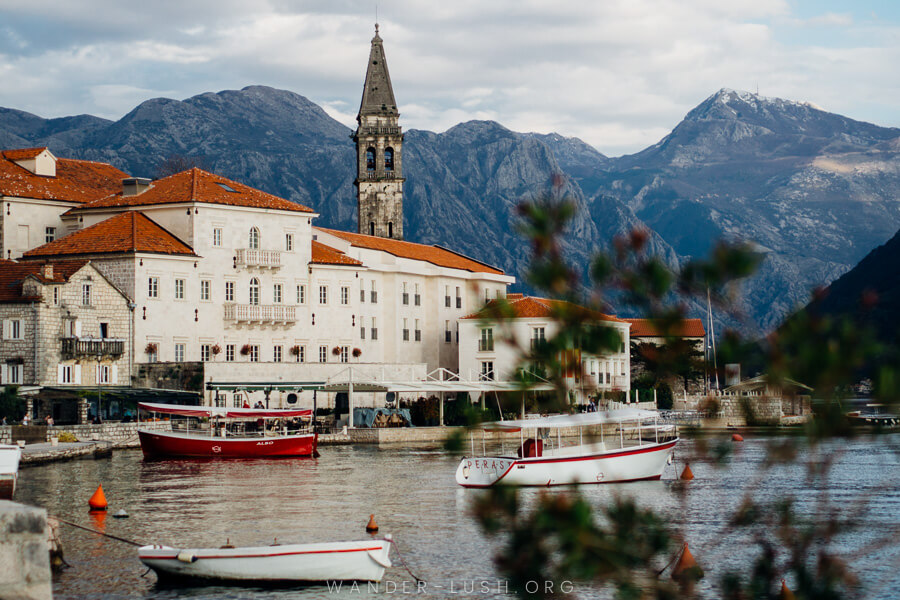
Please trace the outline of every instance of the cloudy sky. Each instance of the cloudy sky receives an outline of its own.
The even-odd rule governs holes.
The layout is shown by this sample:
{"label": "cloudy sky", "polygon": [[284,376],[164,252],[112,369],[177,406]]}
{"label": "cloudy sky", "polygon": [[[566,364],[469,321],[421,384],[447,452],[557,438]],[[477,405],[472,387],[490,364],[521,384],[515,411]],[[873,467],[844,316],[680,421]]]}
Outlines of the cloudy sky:
{"label": "cloudy sky", "polygon": [[[490,0],[378,0],[378,18],[404,127],[440,131],[468,119],[492,119],[518,131],[556,132],[581,138],[610,156],[635,152],[659,140],[694,106],[722,87],[757,91],[763,95],[808,101],[825,109],[883,125],[900,126],[900,1],[887,0]],[[351,126],[359,101],[375,13],[375,0],[148,0],[0,0],[0,105],[51,117],[88,113],[117,120],[142,100],[162,96],[181,99],[200,93],[260,84],[296,91],[323,106],[333,116]]]}

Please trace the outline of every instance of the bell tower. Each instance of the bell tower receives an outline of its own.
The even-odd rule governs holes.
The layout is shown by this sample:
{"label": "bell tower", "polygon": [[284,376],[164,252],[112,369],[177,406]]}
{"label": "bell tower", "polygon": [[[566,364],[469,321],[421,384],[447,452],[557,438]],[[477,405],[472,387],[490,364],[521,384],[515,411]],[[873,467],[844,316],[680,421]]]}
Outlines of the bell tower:
{"label": "bell tower", "polygon": [[358,233],[403,240],[403,206],[402,147],[403,136],[399,123],[399,115],[386,62],[382,40],[377,22],[372,42],[360,109],[357,117],[358,127],[353,137],[357,151],[357,177],[355,181],[358,197]]}

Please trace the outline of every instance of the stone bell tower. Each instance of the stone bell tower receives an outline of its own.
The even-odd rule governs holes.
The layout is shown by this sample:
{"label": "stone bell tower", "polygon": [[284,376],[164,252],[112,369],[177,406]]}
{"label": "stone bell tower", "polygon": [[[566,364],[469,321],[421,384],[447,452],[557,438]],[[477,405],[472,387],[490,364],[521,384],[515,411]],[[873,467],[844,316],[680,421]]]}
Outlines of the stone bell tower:
{"label": "stone bell tower", "polygon": [[403,135],[398,123],[399,117],[384,52],[383,43],[376,23],[372,41],[364,88],[358,116],[358,127],[353,137],[357,150],[357,177],[355,183],[358,195],[358,233],[403,240],[403,206],[402,147]]}

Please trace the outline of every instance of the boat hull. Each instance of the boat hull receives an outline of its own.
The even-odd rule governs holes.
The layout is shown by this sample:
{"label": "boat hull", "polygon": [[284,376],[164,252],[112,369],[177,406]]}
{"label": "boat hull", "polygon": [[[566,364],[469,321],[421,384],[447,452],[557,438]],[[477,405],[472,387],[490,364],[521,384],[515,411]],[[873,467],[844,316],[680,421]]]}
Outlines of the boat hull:
{"label": "boat hull", "polygon": [[178,549],[161,546],[146,546],[139,548],[139,559],[161,577],[185,578],[223,582],[282,582],[311,583],[333,581],[381,581],[386,568],[391,566],[389,555],[391,541],[381,539],[360,541],[240,548],[200,549]]}
{"label": "boat hull", "polygon": [[258,458],[315,456],[317,446],[317,434],[312,433],[296,435],[246,438],[242,437],[213,437],[165,432],[138,430],[142,450],[145,458]]}
{"label": "boat hull", "polygon": [[16,487],[17,477],[21,455],[21,449],[15,445],[0,444],[0,499],[8,500],[12,499]]}
{"label": "boat hull", "polygon": [[580,484],[596,484],[659,479],[678,441],[674,439],[663,443],[646,444],[628,448],[573,455],[545,456],[529,458],[495,457],[464,458],[459,464],[456,474],[457,483],[464,487],[488,487],[499,484],[521,486],[546,486]]}

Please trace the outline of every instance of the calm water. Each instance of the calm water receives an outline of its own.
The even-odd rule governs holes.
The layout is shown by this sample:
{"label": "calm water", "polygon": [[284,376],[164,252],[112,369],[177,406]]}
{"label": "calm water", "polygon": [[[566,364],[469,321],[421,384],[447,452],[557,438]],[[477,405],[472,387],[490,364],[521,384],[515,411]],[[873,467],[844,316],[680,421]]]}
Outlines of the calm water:
{"label": "calm water", "polygon": [[[67,462],[22,470],[15,500],[47,508],[51,514],[144,543],[163,543],[180,547],[219,546],[229,539],[236,545],[270,544],[276,536],[281,543],[364,539],[368,514],[375,513],[382,533],[393,533],[413,572],[427,581],[428,598],[504,596],[491,560],[497,546],[483,537],[469,514],[471,500],[480,492],[459,488],[453,480],[457,460],[437,450],[357,447],[324,447],[321,459],[226,462],[143,462],[139,451],[118,451],[109,459]],[[694,554],[708,574],[702,584],[705,597],[718,598],[715,582],[725,569],[739,569],[750,545],[744,536],[723,531],[729,515],[749,489],[761,500],[794,496],[807,515],[815,512],[820,491],[809,487],[803,466],[782,467],[760,476],[759,466],[765,455],[765,440],[751,439],[739,445],[730,466],[720,470],[705,462],[691,462],[696,478],[683,498],[673,484],[675,467],[669,467],[666,481],[583,487],[583,492],[599,507],[618,494],[628,494],[663,513],[682,528]],[[862,527],[841,538],[840,552],[849,557],[867,587],[861,598],[900,598],[900,488],[899,435],[892,435],[874,443],[862,441],[831,444],[825,453],[836,461],[827,490],[832,502],[863,517]],[[400,597],[413,580],[399,566],[389,570],[380,594],[351,590],[336,594],[323,587],[278,590],[222,587],[159,588],[152,573],[146,575],[133,547],[62,525],[65,557],[72,566],[54,582],[56,599],[182,598],[216,599]],[[113,512],[123,507],[131,517],[95,523],[87,513],[86,501],[101,481]],[[575,584],[576,598],[609,598],[606,591]],[[679,448],[678,459],[690,455],[695,443],[687,439]],[[866,546],[887,539],[889,543],[873,549]],[[524,491],[532,498],[539,490]]]}

